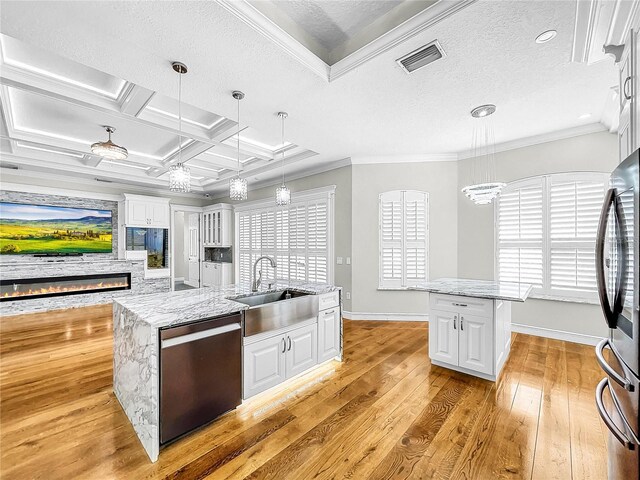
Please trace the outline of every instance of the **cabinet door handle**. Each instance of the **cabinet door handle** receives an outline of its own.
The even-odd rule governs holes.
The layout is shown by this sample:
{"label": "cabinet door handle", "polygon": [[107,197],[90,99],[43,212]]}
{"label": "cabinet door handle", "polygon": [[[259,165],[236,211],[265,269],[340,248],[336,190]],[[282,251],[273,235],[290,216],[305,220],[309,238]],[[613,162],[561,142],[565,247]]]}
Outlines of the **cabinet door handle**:
{"label": "cabinet door handle", "polygon": [[627,92],[627,86],[628,86],[631,79],[631,76],[628,76],[625,80],[623,86],[623,93],[626,100],[630,100],[631,98],[631,94]]}
{"label": "cabinet door handle", "polygon": [[454,330],[458,329],[456,328],[457,316],[454,316],[454,320],[453,324]]}
{"label": "cabinet door handle", "polygon": [[325,312],[323,313],[328,316],[329,315],[333,315],[335,313],[335,309],[333,309],[333,310]]}
{"label": "cabinet door handle", "polygon": [[461,330],[464,330],[463,321],[464,321],[464,317],[461,316],[460,324]]}
{"label": "cabinet door handle", "polygon": [[288,351],[290,351],[292,346],[291,338],[290,337],[286,337],[288,338]]}
{"label": "cabinet door handle", "polygon": [[465,304],[457,303],[454,302],[453,305],[455,306],[466,307],[469,305]]}
{"label": "cabinet door handle", "polygon": [[286,341],[284,337],[282,339],[283,344],[283,348],[282,353],[285,353],[286,351]]}

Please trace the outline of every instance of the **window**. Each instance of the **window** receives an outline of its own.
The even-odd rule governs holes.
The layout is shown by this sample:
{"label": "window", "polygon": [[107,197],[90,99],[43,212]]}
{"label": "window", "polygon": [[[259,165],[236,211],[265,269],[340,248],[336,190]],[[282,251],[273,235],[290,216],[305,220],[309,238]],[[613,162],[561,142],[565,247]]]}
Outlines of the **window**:
{"label": "window", "polygon": [[240,283],[250,283],[254,261],[264,255],[274,258],[277,264],[275,273],[266,260],[259,268],[263,271],[263,283],[277,279],[287,279],[320,283],[333,283],[332,261],[333,201],[334,187],[316,192],[299,192],[288,207],[275,206],[272,199],[236,207],[236,244],[238,248],[236,259],[236,277]]}
{"label": "window", "polygon": [[609,175],[597,173],[567,173],[531,178],[511,183],[502,192],[497,202],[496,216],[497,230],[497,276],[499,280],[530,283],[534,286],[534,294],[539,297],[572,300],[596,300],[595,241],[600,212]]}
{"label": "window", "polygon": [[383,192],[379,197],[379,246],[380,250],[379,267],[379,288],[402,289],[426,281],[428,277],[428,193],[416,191],[398,191]]}

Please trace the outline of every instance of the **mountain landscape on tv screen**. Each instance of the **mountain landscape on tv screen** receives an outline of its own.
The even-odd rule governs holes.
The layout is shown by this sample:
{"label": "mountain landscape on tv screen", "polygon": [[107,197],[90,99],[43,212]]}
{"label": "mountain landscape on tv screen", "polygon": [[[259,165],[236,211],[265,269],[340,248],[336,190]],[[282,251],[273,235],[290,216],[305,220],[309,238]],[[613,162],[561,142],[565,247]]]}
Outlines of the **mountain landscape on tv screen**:
{"label": "mountain landscape on tv screen", "polygon": [[[112,227],[111,212],[96,210],[96,215],[90,215],[74,218],[88,210],[42,206],[29,206],[29,212],[19,214],[25,218],[11,218],[12,213],[17,216],[20,211],[19,204],[10,204],[2,203],[0,207],[0,254],[6,255],[27,254],[59,254],[82,253],[110,253],[112,249]],[[38,218],[38,208],[42,210],[43,217],[59,214],[61,218]]]}

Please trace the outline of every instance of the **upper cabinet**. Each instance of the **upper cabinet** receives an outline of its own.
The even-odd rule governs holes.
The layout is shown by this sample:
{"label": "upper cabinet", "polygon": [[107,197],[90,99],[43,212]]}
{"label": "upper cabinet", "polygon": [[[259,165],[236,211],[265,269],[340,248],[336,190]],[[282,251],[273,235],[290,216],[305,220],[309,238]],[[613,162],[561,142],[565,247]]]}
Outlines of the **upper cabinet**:
{"label": "upper cabinet", "polygon": [[122,223],[127,227],[169,228],[170,224],[170,210],[169,199],[157,197],[152,197],[128,194],[124,194],[123,207],[121,211],[124,216]]}
{"label": "upper cabinet", "polygon": [[640,122],[638,116],[639,112],[638,103],[638,32],[632,29],[629,33],[624,45],[620,59],[618,63],[619,69],[619,86],[620,112],[618,132],[619,146],[619,160],[622,161],[629,155],[638,148],[639,133],[638,130]]}
{"label": "upper cabinet", "polygon": [[228,204],[215,204],[204,208],[202,225],[203,227],[203,246],[208,247],[231,247],[232,243],[232,206]]}

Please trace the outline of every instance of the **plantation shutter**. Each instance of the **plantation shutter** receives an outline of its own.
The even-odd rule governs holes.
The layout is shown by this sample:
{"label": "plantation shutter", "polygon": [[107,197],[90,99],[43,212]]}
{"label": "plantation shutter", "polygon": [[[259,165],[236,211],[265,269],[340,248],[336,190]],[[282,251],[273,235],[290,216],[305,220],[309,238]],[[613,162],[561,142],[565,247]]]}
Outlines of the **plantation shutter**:
{"label": "plantation shutter", "polygon": [[266,261],[258,268],[262,270],[264,282],[280,279],[287,279],[320,283],[330,282],[330,200],[326,194],[319,199],[295,202],[287,207],[267,206],[254,210],[242,211],[237,214],[238,228],[238,282],[247,283],[251,280],[253,264],[258,257],[265,255],[274,258],[277,264],[275,273]]}
{"label": "plantation shutter", "polygon": [[428,205],[427,194],[423,192],[409,191],[390,191],[379,195],[379,246],[380,250],[379,267],[379,284],[381,288],[402,288],[426,281],[427,277],[427,245],[428,237],[427,233],[428,223],[427,219]]}
{"label": "plantation shutter", "polygon": [[575,176],[558,175],[550,177],[549,224],[550,248],[550,289],[555,290],[563,290],[573,292],[584,292],[593,294],[597,293],[595,261],[595,242],[600,212],[605,192],[605,176],[600,174],[582,174],[577,181]]}
{"label": "plantation shutter", "polygon": [[543,286],[543,186],[541,178],[510,185],[504,189],[499,198],[498,215],[498,276],[501,281],[521,282],[530,283],[539,288]]}
{"label": "plantation shutter", "polygon": [[573,173],[569,174],[556,174],[510,183],[502,192],[497,203],[497,272],[499,280],[529,283],[533,284],[535,293],[552,298],[571,299],[595,299],[596,290],[595,257],[595,241],[600,212],[607,182],[607,175],[598,173]]}

